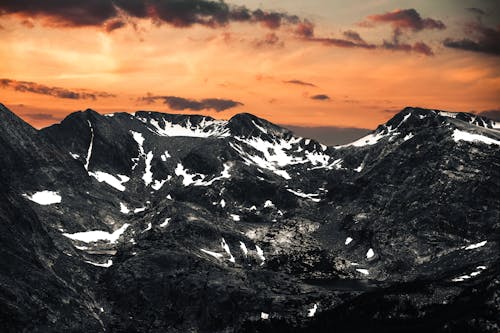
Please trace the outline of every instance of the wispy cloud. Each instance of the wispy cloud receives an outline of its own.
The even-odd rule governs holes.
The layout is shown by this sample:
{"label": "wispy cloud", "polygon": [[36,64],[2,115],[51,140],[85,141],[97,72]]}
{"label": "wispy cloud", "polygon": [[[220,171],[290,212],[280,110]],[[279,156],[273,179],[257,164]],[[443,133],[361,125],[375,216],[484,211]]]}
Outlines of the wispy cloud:
{"label": "wispy cloud", "polygon": [[494,55],[499,56],[500,54],[500,24],[495,28],[486,27],[480,22],[478,23],[469,23],[465,29],[469,36],[461,38],[447,38],[442,42],[445,47],[469,51]]}
{"label": "wispy cloud", "polygon": [[12,89],[19,92],[32,93],[51,96],[53,97],[65,99],[88,99],[95,100],[99,98],[105,98],[116,97],[116,95],[107,92],[103,92],[79,89],[71,90],[59,87],[53,87],[33,82],[13,80],[14,79],[0,79],[0,88],[8,89]]}
{"label": "wispy cloud", "polygon": [[315,84],[299,80],[295,79],[292,80],[284,81],[284,83],[291,84],[299,85],[303,86],[318,87]]}

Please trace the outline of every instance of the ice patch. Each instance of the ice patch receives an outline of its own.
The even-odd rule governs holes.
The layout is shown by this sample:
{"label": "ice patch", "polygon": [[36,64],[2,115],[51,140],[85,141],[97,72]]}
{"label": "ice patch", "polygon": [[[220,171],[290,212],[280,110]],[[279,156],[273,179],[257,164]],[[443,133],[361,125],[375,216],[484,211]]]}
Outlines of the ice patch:
{"label": "ice patch", "polygon": [[455,129],[452,136],[453,136],[453,140],[456,142],[462,141],[473,142],[480,142],[484,143],[488,145],[500,145],[500,141],[498,140],[493,139],[483,135],[470,133],[456,129]]}
{"label": "ice patch", "polygon": [[98,230],[92,231],[80,232],[72,234],[67,233],[63,233],[64,236],[74,240],[77,240],[82,242],[89,243],[100,241],[106,241],[110,243],[116,243],[120,236],[126,231],[130,224],[124,224],[122,227],[111,233],[104,231]]}
{"label": "ice patch", "polygon": [[349,245],[353,240],[351,237],[347,237],[345,241],[345,245]]}
{"label": "ice patch", "polygon": [[226,205],[226,203],[224,199],[221,199],[220,204],[220,205],[223,209]]}
{"label": "ice patch", "polygon": [[269,314],[264,312],[261,312],[261,319],[264,320],[268,320],[269,318]]}
{"label": "ice patch", "polygon": [[129,181],[130,179],[129,177],[122,175],[120,175],[114,176],[108,173],[100,171],[89,171],[88,174],[93,177],[99,182],[105,182],[105,183],[122,192],[126,190],[125,186],[123,184]]}
{"label": "ice patch", "polygon": [[485,244],[486,246],[487,241],[483,241],[475,244],[472,244],[468,246],[462,247],[466,250],[471,250],[479,248],[484,246]]}
{"label": "ice patch", "polygon": [[372,258],[375,254],[372,248],[371,248],[367,251],[366,256],[367,260],[368,259]]}
{"label": "ice patch", "polygon": [[79,154],[74,154],[76,153],[69,152],[69,153],[73,159],[77,160],[81,157],[80,156]]}
{"label": "ice patch", "polygon": [[240,216],[235,214],[232,214],[230,215],[234,222],[235,221],[240,221]]}
{"label": "ice patch", "polygon": [[62,199],[62,198],[57,192],[45,190],[44,191],[40,191],[35,193],[32,195],[23,194],[23,196],[32,201],[40,205],[50,205],[54,204],[61,203]]}

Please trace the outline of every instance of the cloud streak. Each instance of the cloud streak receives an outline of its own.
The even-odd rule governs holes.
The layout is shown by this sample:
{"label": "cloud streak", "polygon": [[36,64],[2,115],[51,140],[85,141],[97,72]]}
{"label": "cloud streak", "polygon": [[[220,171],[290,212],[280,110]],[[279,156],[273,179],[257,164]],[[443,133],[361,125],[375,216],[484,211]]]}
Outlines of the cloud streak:
{"label": "cloud streak", "polygon": [[44,24],[53,26],[70,27],[101,26],[110,31],[120,28],[125,25],[127,18],[150,19],[158,24],[167,24],[182,28],[197,25],[212,27],[218,27],[225,26],[232,22],[242,22],[257,23],[270,29],[280,28],[284,24],[298,24],[302,21],[298,16],[276,11],[251,10],[243,6],[232,6],[222,1],[202,0],[157,0],[153,1],[143,0],[53,0],[49,1],[29,0],[0,2],[0,14],[5,15],[14,15],[24,18],[34,18],[41,19]]}
{"label": "cloud streak", "polygon": [[433,29],[442,30],[446,28],[445,24],[441,21],[430,18],[422,18],[420,14],[415,9],[411,8],[412,9],[399,9],[381,14],[377,14],[368,16],[366,21],[361,22],[360,25],[370,27],[379,24],[390,24],[395,29],[406,29],[414,31],[420,31],[426,29]]}
{"label": "cloud streak", "polygon": [[331,99],[330,98],[328,95],[324,94],[317,94],[319,95],[314,95],[310,97],[310,99],[322,101],[326,101]]}
{"label": "cloud streak", "polygon": [[214,110],[217,112],[221,112],[233,108],[244,105],[243,103],[236,101],[228,99],[209,98],[205,99],[197,100],[184,98],[176,96],[163,96],[147,95],[147,96],[139,98],[138,101],[143,103],[150,104],[160,101],[167,105],[170,109],[179,111],[186,110],[200,111],[203,110]]}
{"label": "cloud streak", "polygon": [[299,85],[303,86],[318,87],[315,84],[299,80],[295,79],[292,80],[284,81],[284,83],[289,84]]}
{"label": "cloud streak", "polygon": [[12,80],[3,78],[5,79],[0,79],[0,88],[11,89],[19,92],[40,94],[63,99],[86,99],[95,100],[99,98],[107,98],[116,97],[116,95],[110,93],[104,92],[84,90],[80,89],[76,90],[71,90],[59,87],[52,87],[33,82]]}
{"label": "cloud streak", "polygon": [[495,28],[486,27],[480,23],[472,23],[467,26],[467,30],[474,36],[461,38],[462,39],[446,38],[443,42],[444,47],[482,53],[500,56],[500,24]]}

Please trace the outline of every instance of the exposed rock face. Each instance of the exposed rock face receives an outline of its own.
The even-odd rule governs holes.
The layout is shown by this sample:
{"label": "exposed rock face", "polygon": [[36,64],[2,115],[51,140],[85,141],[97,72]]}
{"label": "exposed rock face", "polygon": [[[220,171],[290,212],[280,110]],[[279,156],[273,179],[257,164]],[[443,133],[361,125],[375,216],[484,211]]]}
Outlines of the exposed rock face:
{"label": "exposed rock face", "polygon": [[296,137],[292,132],[249,114],[238,114],[226,122],[202,116],[173,115],[152,112],[122,113],[103,116],[91,110],[71,114],[59,124],[37,131],[1,105],[0,110],[0,326],[1,331],[224,332],[330,332],[334,329],[353,332],[498,331],[500,307],[500,137],[499,124],[483,117],[408,107],[367,136],[346,146],[328,147],[313,140]]}

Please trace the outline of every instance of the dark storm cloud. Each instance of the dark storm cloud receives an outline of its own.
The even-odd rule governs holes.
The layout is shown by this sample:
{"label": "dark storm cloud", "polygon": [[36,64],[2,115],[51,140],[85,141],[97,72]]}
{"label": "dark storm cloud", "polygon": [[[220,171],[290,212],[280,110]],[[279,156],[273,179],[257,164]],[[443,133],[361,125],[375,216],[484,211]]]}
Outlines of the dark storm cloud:
{"label": "dark storm cloud", "polygon": [[288,125],[281,125],[289,129],[299,136],[304,137],[312,138],[324,144],[329,145],[340,145],[352,142],[368,134],[372,130],[366,129],[355,128],[341,127],[331,127],[327,126],[323,127],[308,127]]}
{"label": "dark storm cloud", "polygon": [[319,95],[314,95],[310,97],[310,99],[323,101],[330,100],[330,97],[328,95],[324,94],[317,94]]}
{"label": "dark storm cloud", "polygon": [[473,36],[469,36],[457,39],[451,38],[447,38],[443,41],[443,45],[449,48],[459,49],[469,51],[482,53],[496,55],[500,55],[500,24],[495,28],[486,27],[480,23],[472,23],[467,26],[466,31]]}
{"label": "dark storm cloud", "polygon": [[500,123],[500,109],[495,109],[491,110],[486,110],[478,112],[473,112],[481,116],[491,119],[495,121],[499,121]]}
{"label": "dark storm cloud", "polygon": [[224,26],[232,22],[242,22],[259,23],[270,29],[276,29],[285,24],[299,24],[302,20],[294,15],[290,15],[284,12],[256,10],[251,10],[242,6],[232,6],[222,1],[200,0],[158,0],[154,1],[140,0],[50,0],[19,0],[15,1],[0,1],[0,15],[16,15],[26,18],[43,18],[51,25],[62,26],[106,26],[108,21],[115,20],[111,27],[116,29],[124,25],[123,17],[140,18],[148,18],[159,24],[166,23],[178,27],[188,27],[197,24],[213,27]]}
{"label": "dark storm cloud", "polygon": [[35,93],[38,94],[52,96],[57,98],[68,99],[88,99],[95,100],[98,98],[103,98],[116,97],[115,95],[105,92],[92,91],[82,90],[69,90],[64,88],[56,87],[52,87],[37,83],[34,82],[20,81],[9,79],[0,79],[0,88],[8,89],[12,89],[19,92]]}
{"label": "dark storm cloud", "polygon": [[391,25],[395,29],[408,29],[414,31],[420,31],[426,29],[436,29],[441,30],[446,28],[445,24],[441,21],[430,18],[422,18],[420,14],[414,9],[399,9],[382,14],[377,14],[368,16],[366,21],[361,23],[362,26],[372,26],[378,24],[382,24],[386,23]]}
{"label": "dark storm cloud", "polygon": [[174,96],[156,96],[148,94],[147,96],[139,98],[139,102],[151,104],[157,101],[161,101],[165,104],[169,106],[170,109],[175,110],[192,110],[196,111],[212,109],[218,112],[220,112],[236,107],[243,105],[243,103],[227,99],[210,98],[199,100],[190,99]]}
{"label": "dark storm cloud", "polygon": [[306,82],[299,80],[294,79],[292,80],[284,81],[284,83],[291,84],[300,85],[304,86],[317,87],[316,85],[312,83]]}

